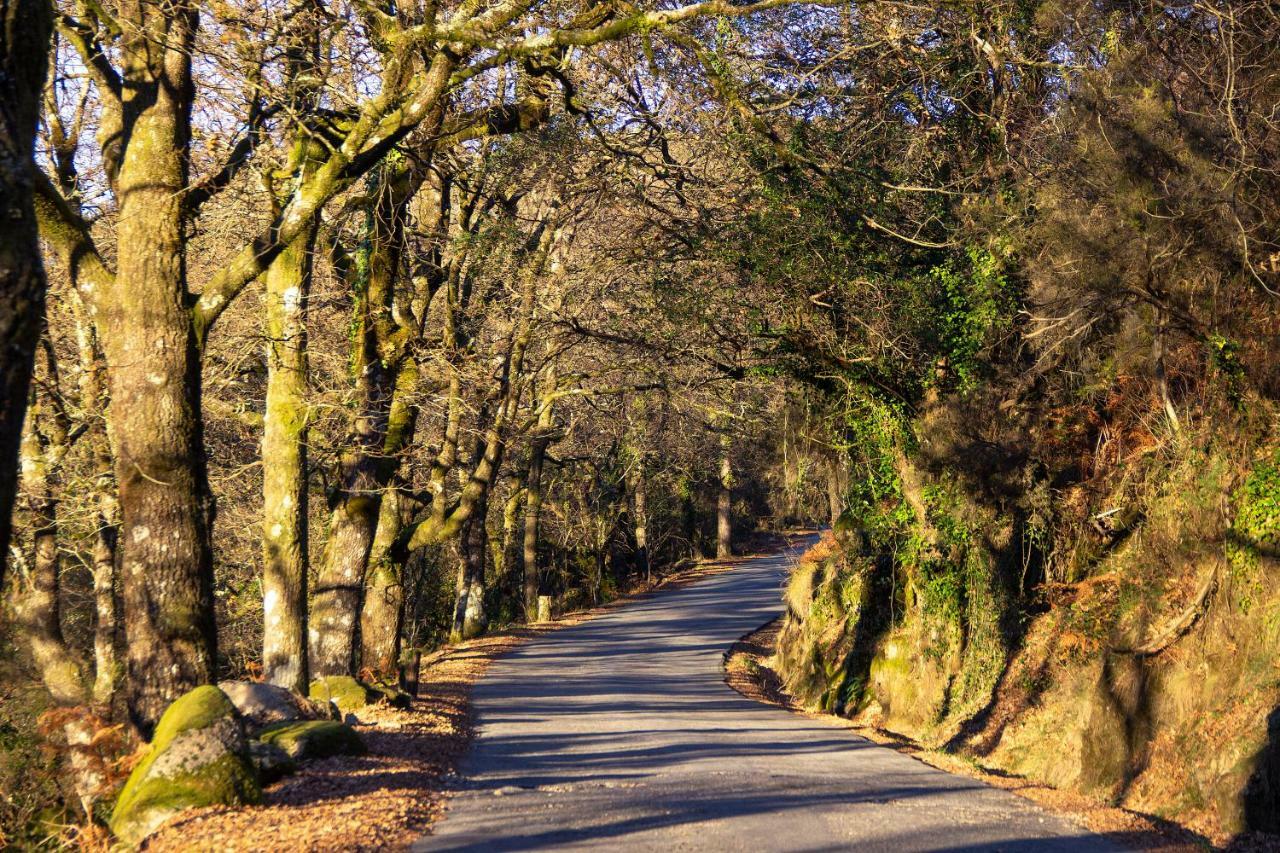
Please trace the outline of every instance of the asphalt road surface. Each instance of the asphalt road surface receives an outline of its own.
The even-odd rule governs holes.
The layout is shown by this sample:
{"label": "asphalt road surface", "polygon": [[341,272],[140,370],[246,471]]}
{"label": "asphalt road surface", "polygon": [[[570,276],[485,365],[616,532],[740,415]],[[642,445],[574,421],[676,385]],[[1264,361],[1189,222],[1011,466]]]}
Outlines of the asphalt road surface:
{"label": "asphalt road surface", "polygon": [[883,851],[1051,851],[1116,850],[1098,837],[1011,794],[935,769],[836,726],[743,698],[723,682],[722,659],[733,642],[780,613],[780,585],[793,553],[753,559],[723,574],[655,594],[531,642],[495,663],[473,693],[481,728],[443,821],[413,849],[427,851],[600,850]]}

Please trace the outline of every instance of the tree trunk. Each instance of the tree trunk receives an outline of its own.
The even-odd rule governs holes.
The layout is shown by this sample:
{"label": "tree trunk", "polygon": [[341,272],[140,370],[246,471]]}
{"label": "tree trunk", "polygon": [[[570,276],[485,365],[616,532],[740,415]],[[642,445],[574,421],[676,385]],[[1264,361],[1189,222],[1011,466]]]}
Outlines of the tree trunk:
{"label": "tree trunk", "polygon": [[40,433],[37,423],[29,422],[24,432],[22,447],[23,489],[26,498],[27,520],[32,532],[32,549],[30,567],[25,571],[14,597],[14,620],[19,634],[27,643],[43,683],[57,705],[70,706],[84,703],[88,697],[83,669],[65,642],[61,626],[60,589],[60,569],[57,514],[57,474],[59,460],[66,450]]}
{"label": "tree trunk", "polygon": [[731,444],[727,436],[722,439],[722,454],[720,462],[719,487],[717,502],[717,558],[723,559],[733,555],[732,536],[732,520],[731,516],[733,476],[730,455]]}
{"label": "tree trunk", "polygon": [[1175,438],[1180,438],[1182,431],[1180,419],[1170,393],[1165,360],[1165,345],[1166,323],[1163,311],[1157,311],[1156,326],[1153,334],[1152,357],[1155,378],[1162,406],[1171,431]]}
{"label": "tree trunk", "polygon": [[94,639],[95,680],[93,687],[93,701],[102,707],[110,707],[114,698],[117,682],[116,634],[118,629],[115,586],[116,572],[116,527],[113,514],[110,518],[100,509],[98,520],[98,530],[93,551],[93,588],[95,608]]}
{"label": "tree trunk", "polygon": [[94,672],[93,699],[98,706],[110,708],[118,681],[116,646],[118,627],[116,597],[118,522],[119,512],[114,474],[115,461],[109,428],[106,367],[91,317],[78,292],[73,290],[72,298],[80,373],[79,386],[86,433],[81,440],[89,443],[94,463],[94,496],[97,507],[97,525],[92,552],[92,574],[95,611],[94,632]]}
{"label": "tree trunk", "polygon": [[402,566],[392,555],[392,548],[404,525],[403,496],[393,487],[387,491],[382,500],[378,525],[371,553],[360,623],[361,647],[361,670],[370,670],[377,680],[388,681],[399,677],[404,601]]}
{"label": "tree trunk", "polygon": [[554,422],[554,394],[556,390],[556,375],[553,368],[546,376],[547,389],[541,400],[537,423],[530,444],[530,459],[526,479],[526,500],[522,534],[521,565],[523,588],[523,604],[526,623],[540,619],[539,601],[544,591],[544,586],[537,560],[540,519],[544,493],[543,484],[543,474],[546,454],[552,440],[551,432]]}
{"label": "tree trunk", "polygon": [[311,603],[310,662],[313,675],[318,677],[354,674],[354,647],[356,621],[359,615],[365,572],[376,531],[381,504],[381,485],[376,462],[371,454],[351,450],[343,466],[343,487],[331,510],[329,534],[325,546]]}
{"label": "tree trunk", "polygon": [[647,584],[651,580],[647,528],[648,519],[647,510],[647,478],[643,461],[638,461],[636,473],[633,498],[634,518],[635,560],[634,567],[636,572],[645,578]]}
{"label": "tree trunk", "polygon": [[483,633],[487,623],[484,611],[484,575],[485,553],[488,549],[488,534],[485,529],[484,514],[488,509],[488,500],[483,498],[476,503],[475,510],[463,524],[463,532],[458,544],[460,555],[456,596],[453,613],[453,625],[449,632],[449,641],[455,643],[470,639]]}
{"label": "tree trunk", "polygon": [[829,508],[830,524],[834,528],[843,511],[843,502],[841,480],[841,472],[839,463],[833,460],[828,466],[827,493]]}
{"label": "tree trunk", "polygon": [[34,167],[32,156],[41,101],[44,89],[54,8],[47,0],[0,0],[0,105],[0,197],[0,341],[4,342],[0,357],[0,589],[4,581],[18,477],[18,461],[35,350],[44,309],[46,279],[41,257],[33,197]]}
{"label": "tree trunk", "polygon": [[702,542],[698,522],[693,483],[685,479],[681,493],[683,530],[688,548],[688,557],[695,560],[703,558]]}
{"label": "tree trunk", "polygon": [[265,681],[305,694],[309,682],[307,612],[308,538],[307,460],[308,404],[306,305],[311,282],[314,227],[277,256],[266,274],[266,322],[268,375],[262,451],[264,514],[263,519],[263,665]]}
{"label": "tree trunk", "polygon": [[543,589],[537,558],[541,507],[543,499],[542,479],[545,456],[549,443],[549,436],[538,433],[531,442],[529,469],[526,484],[527,492],[523,530],[522,558],[523,591],[525,619],[528,623],[534,621],[538,613],[538,601]]}
{"label": "tree trunk", "polygon": [[[307,442],[310,416],[308,407],[307,310],[312,281],[316,221],[311,220],[269,265],[265,278],[267,357],[268,374],[262,453],[264,480],[263,602],[264,624],[262,661],[265,681],[305,694],[309,685],[307,588],[309,565]],[[295,115],[308,115],[316,106],[319,83],[317,72],[322,9],[319,0],[291,0],[283,51],[289,109]],[[324,152],[308,130],[298,130],[293,138],[288,171],[300,185],[311,178],[323,159]]]}
{"label": "tree trunk", "polygon": [[490,545],[490,558],[493,569],[493,583],[500,589],[506,590],[511,563],[510,557],[516,530],[521,516],[521,506],[527,494],[524,485],[514,487],[504,502],[500,520],[501,524],[500,529],[491,529],[488,534]]}
{"label": "tree trunk", "polygon": [[190,59],[197,19],[195,7],[181,2],[173,6],[138,6],[123,50],[125,150],[118,177],[118,274],[112,298],[98,302],[97,320],[110,373],[121,521],[121,556],[130,717],[147,736],[167,704],[191,688],[214,680],[216,657],[210,536],[213,510],[203,449],[199,345],[188,305],[182,199],[186,188],[191,100]]}
{"label": "tree trunk", "polygon": [[403,350],[397,351],[393,339],[399,330],[391,315],[404,244],[404,221],[407,205],[421,184],[422,176],[398,163],[388,163],[380,167],[378,194],[369,216],[365,263],[356,265],[352,282],[355,292],[357,325],[352,363],[356,376],[358,409],[340,465],[339,486],[330,502],[330,527],[313,596],[310,632],[310,665],[316,676],[353,674],[355,666],[355,632],[359,622],[365,577],[380,515],[382,497],[398,464],[396,457],[412,429],[412,412],[406,412],[402,422],[393,420],[396,392],[405,382],[416,383],[417,374]]}

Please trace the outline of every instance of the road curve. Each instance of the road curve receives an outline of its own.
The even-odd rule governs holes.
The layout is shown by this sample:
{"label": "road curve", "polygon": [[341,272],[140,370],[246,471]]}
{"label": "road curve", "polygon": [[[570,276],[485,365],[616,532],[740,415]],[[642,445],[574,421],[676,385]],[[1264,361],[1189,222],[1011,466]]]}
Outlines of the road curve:
{"label": "road curve", "polygon": [[751,701],[731,690],[723,681],[722,656],[733,642],[778,615],[780,582],[794,553],[750,559],[728,572],[650,596],[533,641],[495,663],[473,692],[480,730],[444,819],[413,848],[420,851],[608,850],[947,851],[1093,851],[1117,848],[1016,796],[939,770],[859,737],[838,726]]}

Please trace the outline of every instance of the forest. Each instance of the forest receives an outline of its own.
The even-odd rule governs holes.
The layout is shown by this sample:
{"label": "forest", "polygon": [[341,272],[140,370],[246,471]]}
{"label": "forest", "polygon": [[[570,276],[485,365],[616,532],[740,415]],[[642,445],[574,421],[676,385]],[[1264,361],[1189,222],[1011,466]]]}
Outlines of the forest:
{"label": "forest", "polygon": [[1211,846],[1280,833],[1280,6],[1266,0],[378,0],[0,0],[0,758],[0,848],[132,847],[187,805],[256,803],[267,775],[237,734],[215,742],[235,767],[224,780],[147,791],[185,714],[223,716],[207,684],[273,684],[310,708],[348,690],[396,704],[428,689],[431,655],[468,641],[600,606],[794,527],[827,530],[776,595],[782,621],[773,663],[788,692],[807,707],[904,734],[937,749],[1185,827]]}

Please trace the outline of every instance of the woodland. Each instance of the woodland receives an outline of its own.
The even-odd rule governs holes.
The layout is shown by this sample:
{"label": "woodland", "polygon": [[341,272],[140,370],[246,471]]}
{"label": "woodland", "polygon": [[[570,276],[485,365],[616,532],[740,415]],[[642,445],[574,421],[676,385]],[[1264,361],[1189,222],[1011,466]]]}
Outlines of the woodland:
{"label": "woodland", "polygon": [[449,643],[600,604],[705,558],[725,557],[756,531],[827,525],[832,530],[791,576],[777,661],[790,692],[810,706],[892,728],[1014,772],[1182,823],[1216,843],[1280,827],[1280,35],[1280,8],[1267,0],[838,0],[379,0],[0,0],[0,807],[0,846],[69,848],[124,807],[122,757],[172,737],[165,710],[203,685],[252,680],[315,698],[317,684],[416,692],[421,658]]}

